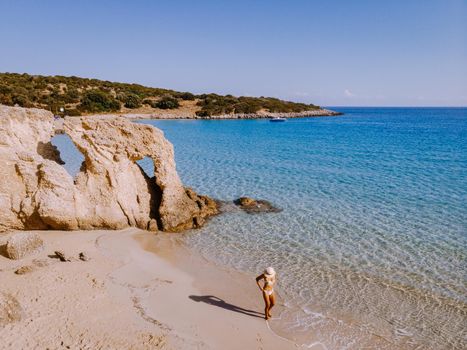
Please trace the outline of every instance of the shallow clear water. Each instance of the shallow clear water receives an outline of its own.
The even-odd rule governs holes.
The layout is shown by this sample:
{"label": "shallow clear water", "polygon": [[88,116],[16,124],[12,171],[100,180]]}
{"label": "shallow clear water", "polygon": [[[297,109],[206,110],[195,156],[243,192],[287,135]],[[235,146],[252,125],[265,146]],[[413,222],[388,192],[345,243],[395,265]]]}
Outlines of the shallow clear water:
{"label": "shallow clear water", "polygon": [[160,127],[174,145],[178,171],[184,183],[199,192],[223,200],[230,200],[244,195],[268,200],[285,210],[279,213],[254,215],[233,211],[212,219],[205,228],[185,234],[186,242],[209,259],[244,271],[259,273],[268,265],[275,266],[279,277],[279,293],[288,308],[270,324],[273,330],[302,344],[322,343],[329,349],[462,349],[467,347],[467,206],[467,109],[345,108],[342,117],[291,119],[284,123],[271,123],[265,120],[191,121],[141,121]]}

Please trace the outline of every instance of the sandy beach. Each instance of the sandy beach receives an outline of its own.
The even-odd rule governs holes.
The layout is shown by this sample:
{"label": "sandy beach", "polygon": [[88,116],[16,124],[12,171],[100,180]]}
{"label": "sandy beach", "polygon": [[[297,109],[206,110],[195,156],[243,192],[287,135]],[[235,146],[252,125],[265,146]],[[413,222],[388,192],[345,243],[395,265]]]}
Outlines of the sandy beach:
{"label": "sandy beach", "polygon": [[[21,320],[8,324],[1,329],[2,349],[247,349],[297,349],[296,345],[274,334],[263,317],[261,296],[254,282],[253,277],[214,266],[178,243],[175,235],[150,233],[132,228],[119,231],[37,231],[45,242],[44,250],[20,260],[12,260],[0,255],[0,270],[1,290],[17,299],[23,310]],[[63,251],[73,261],[61,262],[53,253],[57,250]],[[16,269],[29,265],[31,271],[21,275],[15,274]],[[89,257],[89,261],[81,261],[78,257],[81,251]],[[0,247],[6,242],[10,234],[0,236]],[[278,315],[281,307],[281,300],[273,314]]]}

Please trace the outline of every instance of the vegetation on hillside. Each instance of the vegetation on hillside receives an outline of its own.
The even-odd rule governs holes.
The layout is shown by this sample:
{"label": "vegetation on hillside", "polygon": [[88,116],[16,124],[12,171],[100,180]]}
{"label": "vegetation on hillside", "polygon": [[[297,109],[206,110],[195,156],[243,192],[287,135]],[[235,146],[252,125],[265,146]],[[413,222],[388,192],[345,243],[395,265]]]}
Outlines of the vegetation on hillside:
{"label": "vegetation on hillside", "polygon": [[57,114],[60,108],[64,108],[67,115],[77,115],[95,113],[118,112],[123,108],[134,109],[144,106],[160,109],[176,109],[180,107],[181,101],[195,101],[197,108],[197,116],[208,117],[214,115],[237,113],[255,113],[261,110],[272,112],[300,112],[320,108],[312,104],[295,103],[267,97],[237,97],[230,95],[223,96],[215,94],[207,94],[197,95],[187,92],[179,92],[166,89],[147,87],[137,84],[119,83],[86,78],[58,76],[42,76],[12,73],[0,73],[0,103],[7,105],[18,105],[24,107],[35,107],[47,109]]}
{"label": "vegetation on hillside", "polygon": [[268,97],[235,97],[231,95],[222,96],[215,94],[205,94],[199,96],[199,102],[196,104],[202,108],[197,112],[197,116],[207,116],[229,114],[233,113],[246,114],[252,114],[262,110],[266,110],[270,112],[283,112],[287,113],[292,112],[300,112],[315,109],[320,107],[312,105],[290,102]]}

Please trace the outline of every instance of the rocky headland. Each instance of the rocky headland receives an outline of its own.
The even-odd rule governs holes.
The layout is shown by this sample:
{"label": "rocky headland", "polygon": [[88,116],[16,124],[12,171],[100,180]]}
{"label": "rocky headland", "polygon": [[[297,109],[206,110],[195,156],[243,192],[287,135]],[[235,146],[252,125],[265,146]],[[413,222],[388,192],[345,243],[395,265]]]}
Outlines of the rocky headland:
{"label": "rocky headland", "polygon": [[343,113],[321,108],[300,112],[280,113],[276,113],[265,111],[260,111],[256,113],[236,113],[206,116],[202,117],[191,111],[185,111],[181,110],[144,113],[126,113],[120,115],[130,119],[199,119],[203,120],[208,119],[218,120],[239,119],[267,119],[279,117],[284,118],[296,118],[315,117],[338,116],[343,114]]}
{"label": "rocky headland", "polygon": [[[50,142],[55,133],[53,113],[41,109],[0,106],[0,232],[12,229],[23,230],[46,229],[73,230],[106,228],[119,229],[130,226],[146,229],[167,231],[171,232],[200,227],[209,216],[217,213],[216,203],[208,197],[199,195],[192,190],[184,187],[176,171],[173,147],[164,136],[162,131],[149,125],[135,124],[125,118],[112,116],[78,117],[65,118],[62,129],[71,139],[85,159],[78,174],[73,178],[65,169],[58,150]],[[149,178],[135,161],[148,157],[154,161],[154,178]]]}
{"label": "rocky headland", "polygon": [[1,103],[9,106],[32,107],[46,109],[62,116],[94,116],[98,114],[116,114],[136,119],[254,119],[280,117],[290,118],[307,117],[333,116],[341,113],[324,109],[312,103],[303,103],[283,100],[271,97],[265,97],[222,95],[215,93],[196,94],[134,84],[123,83],[76,77],[54,76],[46,76],[12,73],[0,73],[0,86],[4,87],[1,94]]}

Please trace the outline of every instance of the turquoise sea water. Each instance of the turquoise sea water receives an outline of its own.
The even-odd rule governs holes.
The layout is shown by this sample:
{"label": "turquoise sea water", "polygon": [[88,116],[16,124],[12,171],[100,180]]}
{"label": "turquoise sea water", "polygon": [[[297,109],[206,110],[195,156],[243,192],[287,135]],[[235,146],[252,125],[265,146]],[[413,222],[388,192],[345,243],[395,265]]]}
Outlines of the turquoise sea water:
{"label": "turquoise sea water", "polygon": [[[286,305],[285,311],[270,323],[273,330],[301,344],[320,343],[329,349],[465,349],[467,343],[467,109],[421,108],[338,108],[346,114],[338,117],[291,119],[284,123],[271,123],[266,120],[188,121],[141,121],[160,127],[174,145],[178,170],[183,182],[198,192],[223,200],[230,200],[245,195],[268,200],[284,210],[280,213],[251,215],[236,210],[212,219],[206,227],[186,234],[185,241],[210,260],[251,273],[260,273],[266,266],[273,265],[279,273],[279,292]],[[66,166],[74,166],[71,158]]]}

